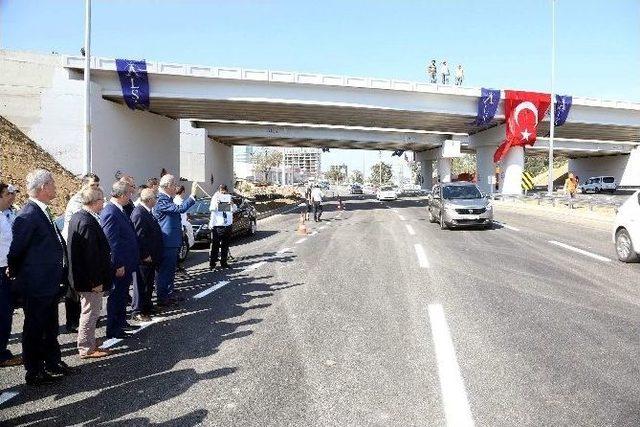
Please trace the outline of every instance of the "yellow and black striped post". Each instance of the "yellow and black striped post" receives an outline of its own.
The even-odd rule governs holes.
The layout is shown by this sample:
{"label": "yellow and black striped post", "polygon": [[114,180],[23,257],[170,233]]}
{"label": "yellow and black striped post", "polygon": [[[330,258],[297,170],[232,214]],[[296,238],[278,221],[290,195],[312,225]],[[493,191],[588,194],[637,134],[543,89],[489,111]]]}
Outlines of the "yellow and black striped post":
{"label": "yellow and black striped post", "polygon": [[532,190],[534,188],[533,179],[532,175],[525,171],[522,174],[521,183],[521,187],[525,192],[525,194],[528,190]]}

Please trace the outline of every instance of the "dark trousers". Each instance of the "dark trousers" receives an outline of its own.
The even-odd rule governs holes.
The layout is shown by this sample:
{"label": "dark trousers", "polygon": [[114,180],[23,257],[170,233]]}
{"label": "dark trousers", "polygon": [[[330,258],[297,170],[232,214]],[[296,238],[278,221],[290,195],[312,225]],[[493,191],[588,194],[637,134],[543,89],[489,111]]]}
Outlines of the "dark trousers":
{"label": "dark trousers", "polygon": [[37,297],[25,296],[24,305],[24,313],[25,317],[24,322],[22,340],[24,365],[28,375],[35,374],[40,371],[46,366],[51,367],[60,363],[61,359],[61,354],[59,344],[57,339],[59,326],[58,317],[58,296]]}
{"label": "dark trousers", "polygon": [[320,221],[320,218],[323,212],[323,208],[321,202],[313,202],[313,206],[314,218],[315,222]]}
{"label": "dark trousers", "polygon": [[12,299],[10,282],[5,273],[7,267],[0,267],[0,362],[3,362],[12,358],[13,356],[11,352],[7,349],[8,343],[11,333],[13,311],[14,311]]}
{"label": "dark trousers", "polygon": [[137,283],[134,288],[133,305],[133,314],[141,314],[150,315],[153,307],[152,300],[152,296],[155,283],[156,265],[143,263],[139,267],[137,278]]}
{"label": "dark trousers", "polygon": [[166,302],[172,295],[174,288],[175,273],[177,267],[178,247],[164,247],[162,262],[159,267],[156,282],[156,288],[157,296],[159,301]]}
{"label": "dark trousers", "polygon": [[228,260],[229,244],[232,226],[216,226],[211,231],[210,261],[210,265],[215,265],[218,261],[220,259],[222,265],[226,265]]}
{"label": "dark trousers", "polygon": [[124,276],[120,278],[113,278],[112,286],[107,301],[107,319],[106,336],[109,338],[115,337],[123,334],[126,323],[126,308],[128,303],[129,289],[131,284],[132,278],[131,272],[126,272]]}
{"label": "dark trousers", "polygon": [[67,328],[71,328],[75,329],[79,326],[80,312],[81,314],[80,300],[79,296],[73,289],[69,289],[68,293],[65,297],[65,312],[66,324]]}

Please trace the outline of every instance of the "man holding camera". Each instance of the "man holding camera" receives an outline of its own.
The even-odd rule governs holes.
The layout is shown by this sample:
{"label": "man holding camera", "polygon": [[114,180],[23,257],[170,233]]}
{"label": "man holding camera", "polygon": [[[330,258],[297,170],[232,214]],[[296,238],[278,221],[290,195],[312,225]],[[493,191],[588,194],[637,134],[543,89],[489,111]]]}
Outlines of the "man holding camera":
{"label": "man holding camera", "polygon": [[211,232],[210,265],[212,271],[220,258],[220,264],[222,268],[229,268],[228,263],[229,242],[231,235],[233,220],[233,214],[238,208],[233,204],[231,196],[226,185],[220,185],[218,190],[212,198],[210,206],[211,215],[209,225]]}

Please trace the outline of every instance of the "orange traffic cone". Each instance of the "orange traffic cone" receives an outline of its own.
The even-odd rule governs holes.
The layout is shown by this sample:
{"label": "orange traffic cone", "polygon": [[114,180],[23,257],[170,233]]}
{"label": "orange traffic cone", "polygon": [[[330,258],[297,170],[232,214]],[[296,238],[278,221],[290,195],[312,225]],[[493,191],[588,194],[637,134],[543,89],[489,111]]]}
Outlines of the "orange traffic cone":
{"label": "orange traffic cone", "polygon": [[303,213],[300,217],[299,226],[298,224],[297,234],[300,235],[308,235],[309,233],[305,223],[304,216],[304,214]]}

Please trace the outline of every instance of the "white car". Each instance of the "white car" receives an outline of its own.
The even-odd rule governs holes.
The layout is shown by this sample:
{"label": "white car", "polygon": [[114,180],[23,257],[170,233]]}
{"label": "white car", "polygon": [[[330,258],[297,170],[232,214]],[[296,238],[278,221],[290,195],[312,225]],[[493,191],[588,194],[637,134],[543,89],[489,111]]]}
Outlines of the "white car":
{"label": "white car", "polygon": [[639,257],[638,250],[640,250],[640,191],[637,191],[623,203],[619,209],[615,219],[612,231],[612,235],[617,255],[619,260],[625,262],[631,262],[638,261]]}
{"label": "white car", "polygon": [[397,191],[392,187],[381,187],[378,191],[376,196],[378,200],[396,200],[398,197]]}
{"label": "white car", "polygon": [[599,193],[604,191],[615,192],[618,186],[613,176],[599,176],[597,177],[590,177],[589,179],[579,186],[580,190],[584,193],[592,192],[595,193]]}

